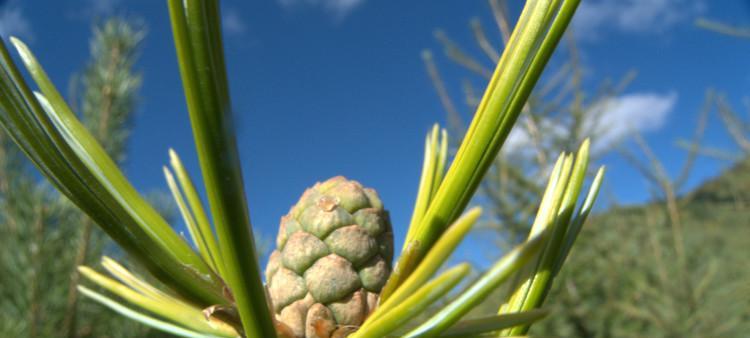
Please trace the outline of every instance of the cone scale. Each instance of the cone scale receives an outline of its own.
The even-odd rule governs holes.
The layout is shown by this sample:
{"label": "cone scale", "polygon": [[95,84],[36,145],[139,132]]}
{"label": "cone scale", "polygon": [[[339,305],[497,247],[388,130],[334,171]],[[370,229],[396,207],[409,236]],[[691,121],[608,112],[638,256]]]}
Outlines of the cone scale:
{"label": "cone scale", "polygon": [[343,337],[356,330],[377,305],[380,292],[390,274],[393,254],[393,234],[388,214],[375,191],[364,187],[359,183],[339,176],[317,184],[306,190],[300,199],[281,220],[275,249],[271,255],[266,270],[267,288],[275,318],[293,338],[322,338]]}

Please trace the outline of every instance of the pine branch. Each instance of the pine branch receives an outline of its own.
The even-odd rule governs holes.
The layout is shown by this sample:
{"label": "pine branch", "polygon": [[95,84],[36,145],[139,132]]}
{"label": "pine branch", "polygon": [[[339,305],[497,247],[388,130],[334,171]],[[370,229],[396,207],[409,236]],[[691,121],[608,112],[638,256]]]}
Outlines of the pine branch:
{"label": "pine branch", "polygon": [[[0,316],[0,336],[5,337],[88,337],[93,336],[128,337],[142,334],[143,328],[95,308],[90,304],[79,304],[75,286],[79,277],[74,271],[76,265],[90,261],[92,256],[99,256],[104,248],[105,239],[100,231],[92,228],[93,222],[65,198],[49,189],[49,183],[39,181],[38,173],[32,170],[17,147],[13,143],[4,130],[0,134],[0,248],[12,254],[4,255],[0,262],[0,312],[24,314],[22,321],[16,316]],[[80,102],[88,126],[100,126],[93,134],[122,160],[124,156],[131,115],[135,107],[135,93],[140,85],[140,76],[131,72],[136,56],[134,49],[143,34],[120,19],[110,19],[97,26],[91,45],[91,60],[82,74],[73,81],[74,86],[83,88],[81,95],[70,99]],[[115,43],[121,44],[117,57],[105,52]],[[40,212],[38,206],[44,206],[44,213]],[[105,96],[105,87],[111,88]]]}
{"label": "pine branch", "polygon": [[[146,32],[119,18],[112,18],[95,28],[90,49],[91,58],[80,80],[81,86],[85,89],[81,98],[82,115],[84,123],[94,136],[104,147],[108,154],[119,161],[123,160],[132,117],[135,109],[136,93],[141,84],[141,76],[132,70],[137,54],[138,47]],[[91,238],[94,224],[87,216],[81,214],[82,226],[78,238],[78,247],[70,279],[65,316],[62,327],[68,338],[77,337],[78,291],[77,286],[81,277],[76,267],[86,264],[87,257],[91,256],[89,252],[92,240],[101,241],[104,237]]]}

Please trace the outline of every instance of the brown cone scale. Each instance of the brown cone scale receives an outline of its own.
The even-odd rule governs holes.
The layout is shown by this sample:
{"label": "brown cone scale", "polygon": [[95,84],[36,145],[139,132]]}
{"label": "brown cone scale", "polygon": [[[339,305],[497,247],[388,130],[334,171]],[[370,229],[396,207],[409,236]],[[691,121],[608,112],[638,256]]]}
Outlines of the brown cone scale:
{"label": "brown cone scale", "polygon": [[338,176],[317,184],[305,191],[300,200],[281,220],[275,249],[271,255],[266,270],[267,289],[276,319],[285,328],[287,333],[297,338],[321,338],[344,337],[356,330],[378,304],[378,295],[390,274],[393,254],[393,234],[388,214],[375,191],[364,187],[357,182]]}

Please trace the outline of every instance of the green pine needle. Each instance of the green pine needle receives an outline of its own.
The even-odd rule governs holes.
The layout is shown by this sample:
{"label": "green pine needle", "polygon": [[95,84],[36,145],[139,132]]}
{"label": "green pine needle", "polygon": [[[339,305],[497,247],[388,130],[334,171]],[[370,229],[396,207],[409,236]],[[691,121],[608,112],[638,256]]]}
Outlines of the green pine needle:
{"label": "green pine needle", "polygon": [[572,17],[580,0],[539,0],[527,2],[516,27],[491,79],[470,126],[453,161],[429,206],[400,258],[385,288],[385,298],[395,291],[415,268],[449,224],[461,214],[476,190],[481,180],[495,158],[521,112],[522,108]]}
{"label": "green pine needle", "polygon": [[152,328],[180,337],[193,338],[223,338],[223,336],[212,335],[187,329],[181,326],[173,324],[169,322],[157,319],[133,310],[108,297],[82,286],[78,286],[78,290],[85,296],[107,307],[123,316]]}
{"label": "green pine needle", "polygon": [[275,337],[276,333],[265,297],[265,288],[262,282],[259,263],[255,248],[234,130],[230,127],[232,119],[222,42],[218,1],[170,0],[168,2],[177,54],[197,151],[211,213],[213,217],[224,269],[222,277],[230,289],[242,322],[245,334],[250,337]]}

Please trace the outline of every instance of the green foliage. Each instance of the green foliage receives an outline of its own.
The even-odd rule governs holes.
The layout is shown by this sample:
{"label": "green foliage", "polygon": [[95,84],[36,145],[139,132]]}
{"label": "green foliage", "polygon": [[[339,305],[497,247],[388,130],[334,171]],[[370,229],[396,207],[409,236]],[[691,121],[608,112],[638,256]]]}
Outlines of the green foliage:
{"label": "green foliage", "polygon": [[[538,326],[539,332],[563,332],[584,337],[664,336],[673,337],[744,337],[750,325],[750,295],[747,282],[750,278],[746,263],[750,256],[747,249],[750,245],[750,230],[747,226],[750,196],[750,160],[747,146],[748,126],[729,106],[724,98],[709,91],[691,142],[680,143],[688,150],[687,159],[676,178],[671,178],[645,141],[638,134],[634,139],[649,163],[644,163],[632,152],[623,149],[624,154],[651,184],[654,202],[639,206],[614,208],[595,217],[594,225],[581,235],[582,244],[566,267],[569,282],[557,289],[551,306],[559,314],[542,326]],[[699,153],[712,156],[720,154],[719,159],[740,158],[729,169],[690,192],[679,194]],[[727,157],[727,151],[708,148],[699,145],[713,107],[740,151]],[[587,273],[592,267],[604,273],[594,275]]]}
{"label": "green foliage", "polygon": [[[0,79],[0,124],[50,181],[163,284],[155,286],[106,257],[102,265],[116,280],[86,267],[77,268],[84,277],[118,298],[114,299],[80,285],[76,290],[131,319],[171,333],[186,336],[258,337],[293,336],[271,313],[260,276],[234,132],[231,125],[231,108],[222,44],[218,1],[168,0],[181,75],[211,215],[210,221],[193,185],[174,154],[171,162],[177,178],[165,167],[165,175],[198,250],[189,246],[133,187],[116,165],[118,146],[109,147],[96,137],[101,123],[128,120],[114,112],[92,123],[82,123],[63,99],[27,46],[15,38],[11,40],[40,92],[32,91],[2,44]],[[464,263],[429,281],[478,216],[478,211],[460,217],[505,142],[579,4],[579,0],[529,0],[490,79],[456,155],[445,173],[447,148],[445,137],[438,141],[437,127],[428,141],[424,173],[407,242],[380,299],[395,306],[376,308],[360,328],[345,326],[337,329],[336,336],[356,331],[353,336],[373,336],[410,329],[408,336],[463,335],[509,328],[508,335],[523,334],[543,313],[538,310],[592,207],[604,174],[601,168],[581,206],[579,202],[589,162],[588,141],[584,141],[578,154],[563,153],[553,168],[528,237],[454,299],[417,328],[405,327],[404,316],[415,316],[415,309],[425,309],[459,283],[469,268]],[[494,289],[515,274],[512,297],[500,315],[469,321],[459,321]],[[121,86],[103,86],[105,93],[133,93],[125,83]],[[102,99],[90,103],[108,109],[117,101]],[[127,44],[112,44],[104,55],[122,55],[112,52]],[[417,286],[413,293],[399,293],[400,288]],[[98,83],[94,77],[86,79],[88,84]]]}
{"label": "green foliage", "polygon": [[[562,274],[565,282],[552,291],[550,306],[553,314],[532,332],[543,335],[550,334],[584,337],[630,337],[634,336],[693,337],[744,337],[750,329],[750,272],[747,268],[747,262],[750,257],[750,228],[746,225],[750,211],[750,160],[745,160],[681,198],[679,211],[684,221],[684,237],[687,269],[681,270],[678,263],[665,206],[662,201],[634,207],[618,207],[594,217],[591,226],[584,230]],[[731,190],[738,193],[727,196]]]}
{"label": "green foliage", "polygon": [[[75,287],[78,280],[77,265],[92,262],[100,256],[108,242],[99,229],[94,229],[91,221],[64,197],[50,189],[49,184],[38,181],[36,172],[32,170],[15,145],[11,144],[7,134],[3,131],[0,135],[0,232],[0,247],[4,249],[0,261],[0,309],[5,315],[0,316],[0,337],[127,337],[145,335],[147,331],[142,327],[114,316],[91,304],[79,304]],[[140,76],[132,70],[138,46],[143,37],[143,31],[120,19],[112,18],[95,27],[90,46],[90,60],[81,76],[76,78],[74,88],[81,88],[82,92],[71,99],[81,105],[82,118],[86,125],[111,154],[121,160],[124,158],[131,117],[135,109],[136,94],[140,86]]]}
{"label": "green foliage", "polygon": [[[594,217],[584,229],[570,260],[562,270],[547,305],[553,313],[532,330],[532,334],[569,337],[631,337],[635,336],[700,337],[740,337],[747,334],[750,309],[749,274],[745,266],[749,258],[750,234],[747,225],[749,183],[750,127],[720,94],[710,93],[692,140],[677,143],[688,151],[688,160],[676,178],[671,178],[645,142],[637,134],[635,138],[647,161],[629,151],[622,152],[652,184],[655,203],[636,207],[617,207]],[[521,152],[503,152],[496,159],[481,185],[484,198],[474,201],[490,212],[486,223],[499,232],[501,248],[506,248],[524,234],[535,209],[527,201],[538,199],[543,187],[537,178],[550,167],[549,158],[579,142],[583,135],[591,135],[595,141],[600,130],[596,122],[603,103],[622,89],[632,79],[628,75],[615,87],[605,82],[597,92],[589,93],[582,85],[583,66],[578,63],[576,49],[571,38],[564,65],[533,93],[526,106],[527,120],[522,119],[519,128],[528,140]],[[699,154],[737,162],[731,170],[691,192],[681,195],[682,188]],[[463,134],[461,108],[454,104],[431,53],[425,51],[424,58],[427,70],[457,135]],[[699,145],[709,113],[713,108],[740,151],[736,154],[723,150]],[[487,72],[483,62],[451,40],[445,32],[437,31],[436,38],[444,46],[446,57],[474,76],[485,77]],[[471,26],[478,49],[494,63],[499,53],[479,21],[473,19]],[[484,316],[496,312],[510,290],[498,290],[482,306],[474,310],[471,316]],[[490,0],[502,40],[507,43],[507,14],[503,0]],[[462,83],[469,111],[477,104],[470,75]],[[592,157],[612,150],[612,146],[597,149]]]}
{"label": "green foliage", "polygon": [[135,111],[137,100],[137,92],[141,86],[142,76],[132,70],[139,51],[138,47],[145,35],[145,30],[134,26],[120,19],[111,19],[94,28],[94,35],[90,44],[91,60],[79,80],[77,85],[84,89],[80,96],[80,110],[81,118],[85,125],[108,152],[118,163],[124,160],[133,112]]}
{"label": "green foliage", "polygon": [[[690,151],[683,167],[675,178],[671,178],[645,141],[637,134],[634,139],[647,161],[641,161],[640,157],[625,148],[620,149],[650,183],[655,202],[635,207],[615,207],[596,216],[582,233],[579,244],[561,273],[561,283],[554,288],[547,306],[552,312],[548,319],[535,326],[532,334],[589,337],[665,336],[670,337],[742,337],[747,333],[750,311],[747,281],[750,277],[745,266],[750,256],[746,249],[750,243],[750,231],[747,227],[750,160],[746,157],[743,145],[747,138],[746,124],[726,104],[722,97],[710,93],[702,111],[692,140],[679,143]],[[691,192],[679,194],[699,154],[716,156],[722,159],[743,158],[716,179],[710,180]],[[738,155],[715,149],[700,146],[700,141],[706,126],[708,114],[713,106],[740,150]],[[490,311],[500,303],[494,300],[487,303],[484,311]]]}
{"label": "green foliage", "polygon": [[231,291],[231,302],[235,304],[245,333],[250,336],[275,337],[273,321],[265,299],[258,296],[266,294],[261,276],[244,188],[236,140],[233,130],[229,127],[232,117],[230,96],[225,64],[218,1],[168,0],[170,15],[183,85],[205,188],[214,222],[218,252],[210,253],[217,261],[216,270]]}
{"label": "green foliage", "polygon": [[[540,80],[540,84],[530,95],[508,144],[492,161],[479,187],[476,203],[487,206],[483,227],[497,230],[499,246],[506,250],[524,239],[534,219],[538,201],[544,192],[545,180],[558,155],[563,152],[575,149],[588,137],[593,141],[591,157],[595,160],[609,150],[611,146],[600,146],[597,141],[599,135],[607,130],[599,121],[604,104],[624,89],[634,77],[634,73],[628,73],[619,82],[602,81],[594,92],[587,91],[584,86],[584,77],[587,70],[580,61],[574,39],[567,38],[565,47],[555,52],[562,65],[548,70]],[[480,103],[475,83],[488,77],[490,67],[498,61],[499,55],[506,50],[510,39],[510,15],[504,0],[488,0],[497,26],[497,32],[487,31],[479,19],[472,19],[470,26],[473,33],[475,46],[461,46],[450,38],[449,34],[441,30],[435,30],[435,37],[450,62],[442,68],[456,67],[464,71],[460,83],[446,83],[441,74],[440,60],[433,56],[433,51],[425,50],[422,55],[427,72],[446,113],[452,136],[463,136],[466,132],[465,116],[473,112]],[[449,94],[449,85],[460,85],[464,95],[460,100],[454,100]]]}

